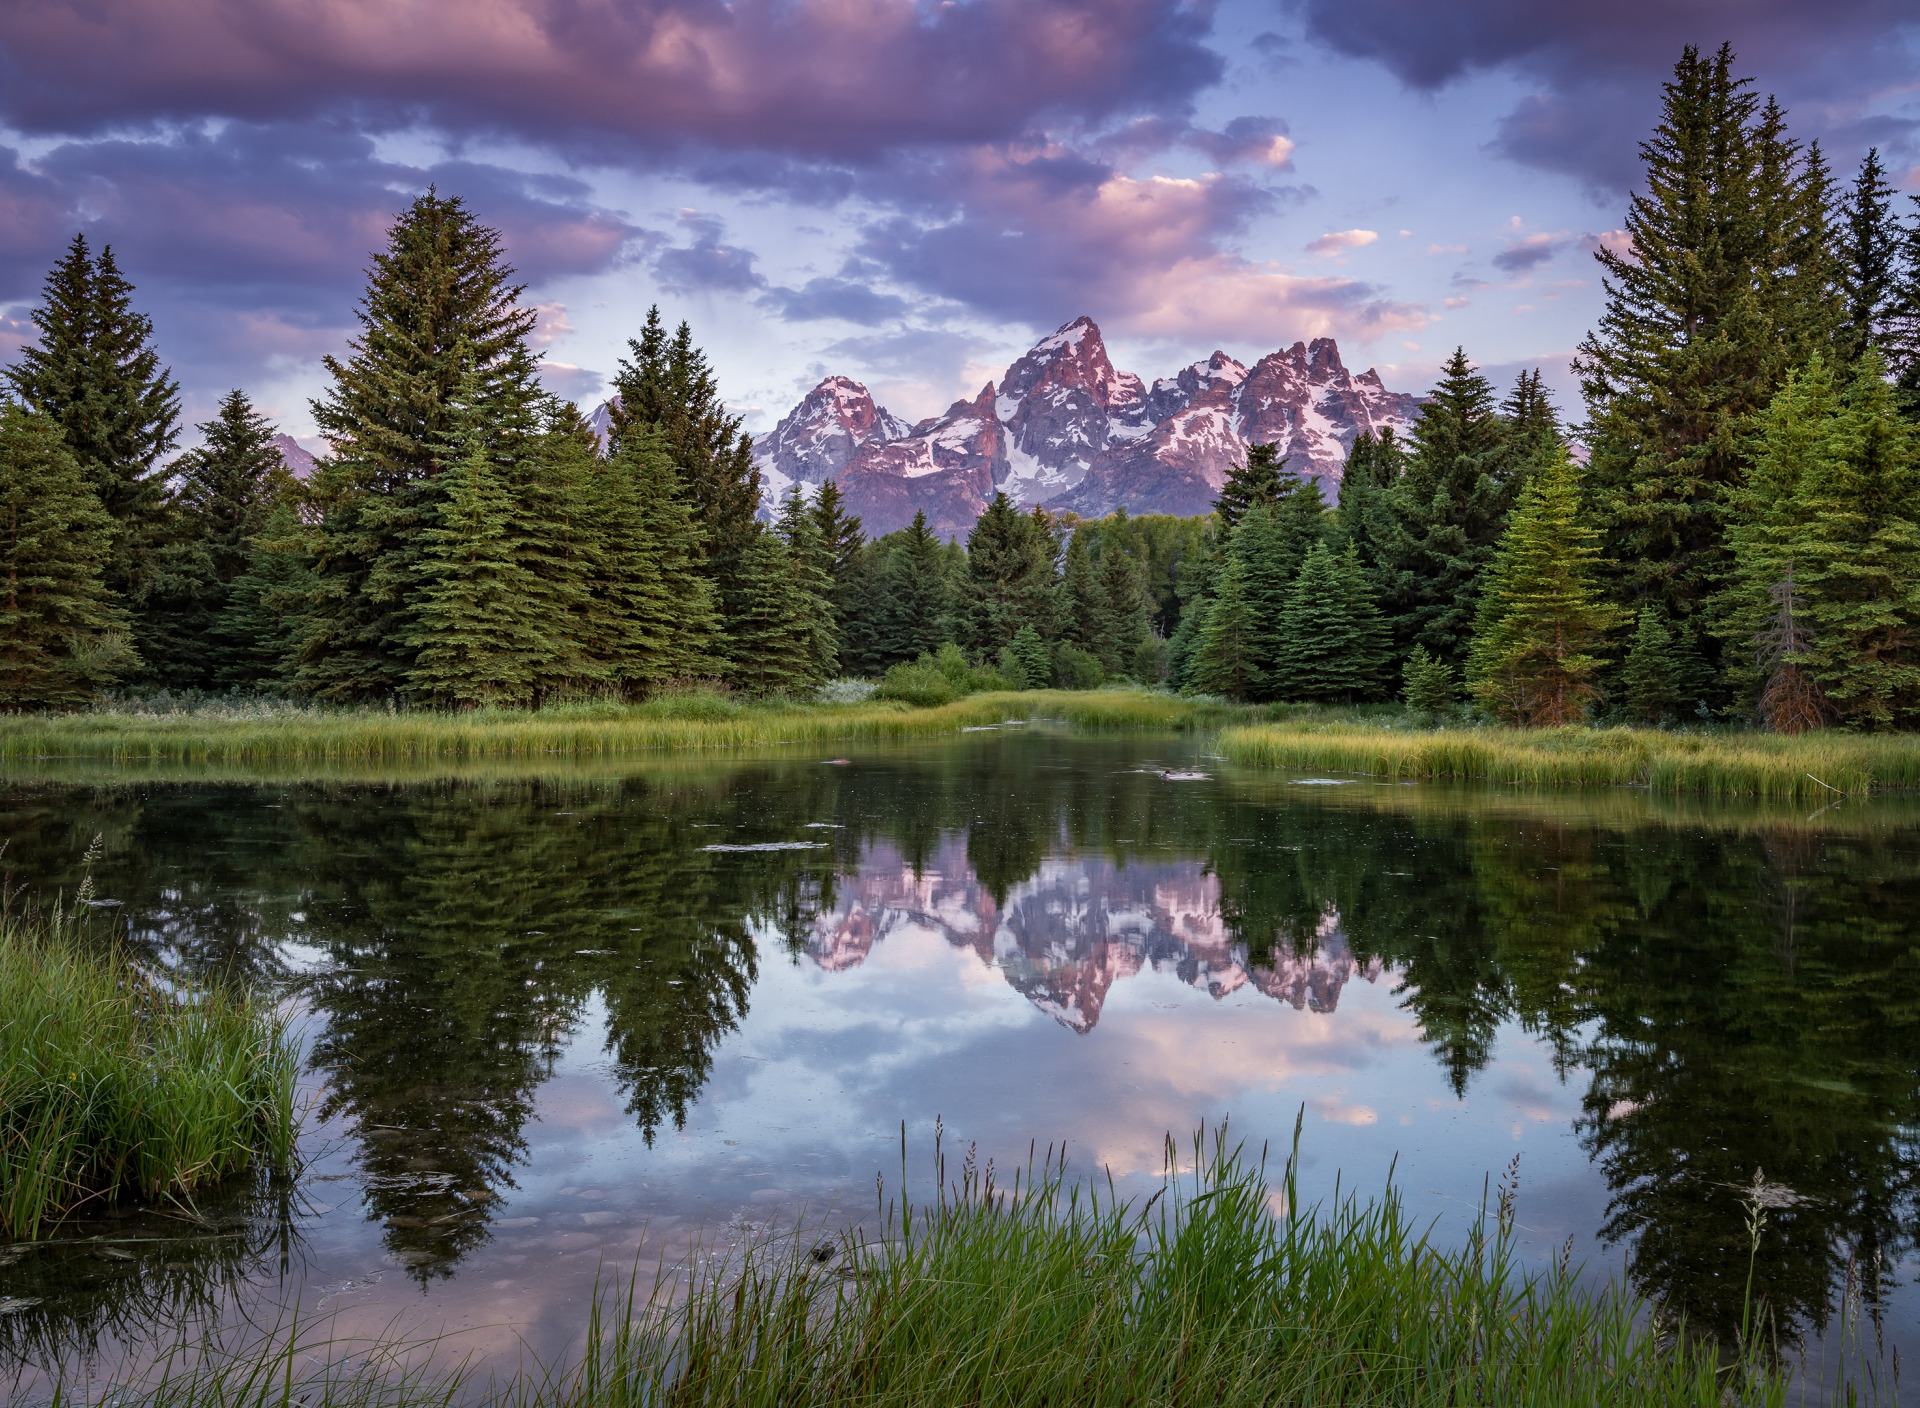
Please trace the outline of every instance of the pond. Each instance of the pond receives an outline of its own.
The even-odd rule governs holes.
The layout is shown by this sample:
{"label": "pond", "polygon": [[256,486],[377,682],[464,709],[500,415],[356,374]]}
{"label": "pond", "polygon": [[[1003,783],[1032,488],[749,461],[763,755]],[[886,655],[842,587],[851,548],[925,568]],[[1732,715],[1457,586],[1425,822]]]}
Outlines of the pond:
{"label": "pond", "polygon": [[914,745],[610,765],[477,768],[461,776],[248,780],[53,765],[0,786],[9,885],[71,896],[90,864],[97,909],[155,963],[272,986],[298,1011],[311,1104],[297,1183],[231,1189],[195,1208],[129,1208],[67,1224],[50,1243],[0,1247],[0,1333],[11,1395],[44,1391],[49,1363],[98,1374],[210,1331],[318,1316],[341,1338],[404,1327],[484,1369],[565,1354],[599,1281],[796,1224],[872,1219],[879,1197],[930,1192],[935,1118],[951,1160],[971,1146],[1005,1170],[1064,1142],[1077,1168],[1137,1195],[1156,1187],[1167,1145],[1220,1120],[1277,1168],[1304,1111],[1301,1150],[1311,1196],[1396,1185],[1441,1240],[1462,1238],[1487,1188],[1518,1162],[1520,1228],[1536,1261],[1567,1254],[1725,1334],[1739,1324],[1750,1261],[1742,1189],[1758,1171],[1798,1195],[1765,1229],[1753,1276],[1790,1338],[1818,1339],[1853,1285],[1870,1335],[1913,1355],[1920,1114],[1920,808],[1901,798],[1786,811],[1612,792],[1532,794],[1236,770],[1179,736],[1097,738],[1014,726]]}

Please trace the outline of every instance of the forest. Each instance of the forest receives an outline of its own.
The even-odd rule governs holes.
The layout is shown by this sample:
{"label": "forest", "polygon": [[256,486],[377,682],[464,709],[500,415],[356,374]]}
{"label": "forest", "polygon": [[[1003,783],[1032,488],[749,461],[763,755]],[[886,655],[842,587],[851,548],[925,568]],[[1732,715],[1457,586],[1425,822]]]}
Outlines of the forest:
{"label": "forest", "polygon": [[575,405],[541,388],[532,324],[502,240],[457,197],[429,190],[398,216],[369,268],[354,335],[311,408],[328,450],[305,482],[286,471],[271,422],[236,388],[181,455],[180,395],[113,252],[76,235],[31,315],[39,337],[5,373],[0,422],[0,704],[12,711],[84,708],[112,688],[166,688],[442,709],[618,698],[713,686],[751,697],[863,696],[939,704],[974,690],[1135,683],[1238,701],[1355,704],[1398,699],[1419,715],[1523,724],[1728,722],[1777,730],[1913,728],[1920,713],[1920,196],[1903,211],[1876,151],[1843,180],[1722,50],[1677,63],[1625,222],[1630,245],[1597,247],[1605,309],[1576,355],[1585,420],[1569,424],[1531,370],[1503,395],[1456,349],[1408,434],[1361,435],[1332,501],[1270,445],[1252,445],[1207,518],[1073,517],[994,498],[963,543],[941,541],[924,522],[870,540],[833,483],[766,507],[750,444],[691,328],[650,310],[620,363],[604,441]]}

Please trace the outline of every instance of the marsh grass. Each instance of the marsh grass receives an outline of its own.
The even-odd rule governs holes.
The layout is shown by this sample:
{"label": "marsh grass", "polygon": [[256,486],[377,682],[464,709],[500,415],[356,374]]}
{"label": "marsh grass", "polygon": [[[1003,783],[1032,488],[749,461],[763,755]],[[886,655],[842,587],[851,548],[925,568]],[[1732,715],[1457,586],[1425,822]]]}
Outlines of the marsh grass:
{"label": "marsh grass", "polygon": [[1820,805],[1880,789],[1920,787],[1920,737],[1822,733],[1789,736],[1758,733],[1686,733],[1647,729],[1575,727],[1533,730],[1494,728],[1399,728],[1343,722],[1296,721],[1226,728],[1219,749],[1228,760],[1247,766],[1347,772],[1391,780],[1448,780],[1490,782],[1526,787],[1617,786]]}
{"label": "marsh grass", "polygon": [[894,699],[842,705],[783,701],[747,703],[710,693],[670,694],[638,704],[587,701],[533,711],[482,709],[465,712],[349,710],[262,706],[256,710],[215,703],[172,711],[146,709],[0,719],[0,759],[15,762],[78,758],[126,762],[263,763],[293,759],[347,763],[449,761],[489,757],[606,756],[649,750],[736,749],[769,745],[900,740],[1017,720],[1050,719],[1093,730],[1210,727],[1256,716],[1247,709],[1146,690],[1084,692],[1027,691],[980,694],[937,708],[917,709]]}
{"label": "marsh grass", "polygon": [[508,1408],[847,1408],[1054,1405],[1407,1405],[1774,1405],[1786,1402],[1787,1379],[1756,1351],[1717,1356],[1615,1289],[1588,1290],[1564,1259],[1538,1272],[1520,1266],[1512,1181],[1485,1203],[1463,1247],[1443,1250],[1410,1223],[1396,1191],[1309,1208],[1298,1201],[1298,1132],[1278,1190],[1218,1131],[1180,1159],[1170,1141],[1164,1187],[1141,1206],[1070,1178],[1064,1157],[1047,1156],[1002,1188],[971,1152],[929,1205],[882,1201],[878,1240],[850,1234],[815,1246],[803,1235],[760,1242],[729,1258],[691,1260],[683,1274],[596,1295],[578,1358],[487,1384],[458,1369],[437,1377],[410,1366],[386,1373],[285,1340],[280,1346],[112,1390],[114,1402],[168,1408],[269,1408],[481,1402]]}
{"label": "marsh grass", "polygon": [[141,967],[115,944],[99,940],[74,915],[23,910],[15,899],[0,914],[0,1214],[0,1233],[11,1239],[34,1239],[50,1224],[82,1207],[132,1194],[149,1199],[190,1200],[196,1191],[258,1164],[283,1173],[294,1161],[296,1053],[282,1017],[264,1001],[229,988],[180,986]]}

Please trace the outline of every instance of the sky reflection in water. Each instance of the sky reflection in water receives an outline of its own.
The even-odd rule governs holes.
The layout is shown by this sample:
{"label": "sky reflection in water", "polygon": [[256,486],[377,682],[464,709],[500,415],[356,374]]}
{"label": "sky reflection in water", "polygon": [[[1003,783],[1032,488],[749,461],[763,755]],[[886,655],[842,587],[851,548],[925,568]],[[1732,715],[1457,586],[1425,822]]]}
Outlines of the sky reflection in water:
{"label": "sky reflection in water", "polygon": [[[1890,1335],[1912,1334],[1920,847],[1910,807],[1888,802],[1821,817],[1699,807],[1623,793],[1532,798],[1233,773],[1183,740],[1093,740],[1012,731],[854,755],[850,768],[811,759],[641,766],[625,775],[287,783],[15,781],[3,801],[12,884],[72,893],[88,841],[103,836],[97,890],[155,960],[284,985],[305,1011],[317,1112],[297,1197],[239,1191],[208,1210],[223,1236],[179,1243],[179,1224],[147,1214],[76,1224],[62,1247],[0,1252],[0,1293],[43,1302],[0,1320],[0,1344],[32,1361],[55,1344],[153,1342],[238,1301],[296,1300],[352,1334],[389,1324],[467,1330],[460,1350],[510,1365],[524,1345],[551,1355],[575,1335],[596,1274],[796,1217],[870,1215],[878,1172],[897,1188],[904,1119],[909,1186],[926,1191],[933,1118],[1004,1168],[1053,1140],[1135,1192],[1155,1183],[1166,1137],[1229,1116],[1238,1136],[1283,1148],[1303,1104],[1308,1187],[1378,1189],[1391,1163],[1414,1208],[1453,1236],[1515,1153],[1529,1252],[1544,1259],[1565,1244],[1717,1327],[1737,1320],[1746,1249],[1736,1194],[1757,1165],[1812,1199],[1775,1221],[1757,1278],[1794,1325],[1817,1331],[1850,1257],[1880,1269]],[[134,1261],[103,1260],[96,1236],[134,1247]]]}

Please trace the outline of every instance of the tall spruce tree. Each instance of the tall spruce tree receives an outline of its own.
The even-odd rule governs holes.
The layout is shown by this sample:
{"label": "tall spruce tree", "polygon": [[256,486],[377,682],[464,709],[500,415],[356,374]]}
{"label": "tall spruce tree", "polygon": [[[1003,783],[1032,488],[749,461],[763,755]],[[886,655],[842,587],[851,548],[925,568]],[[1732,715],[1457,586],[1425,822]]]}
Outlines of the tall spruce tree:
{"label": "tall spruce tree", "polygon": [[802,595],[788,548],[778,533],[759,529],[740,561],[739,585],[740,605],[728,637],[729,677],[746,692],[761,696],[802,690],[818,682],[814,611]]}
{"label": "tall spruce tree", "polygon": [[[472,451],[457,423],[463,414],[483,427],[494,417],[516,422],[529,412],[525,341],[536,315],[518,304],[523,289],[504,260],[498,232],[480,223],[458,198],[442,198],[431,188],[396,219],[386,249],[375,255],[356,315],[361,326],[345,360],[324,358],[332,385],[312,410],[331,448],[309,488],[321,516],[315,535],[315,597],[305,618],[296,683],[302,691],[333,699],[370,699],[413,686],[412,669],[421,632],[413,611],[423,544],[441,494],[435,479]],[[455,400],[464,385],[468,404],[464,412]]]}
{"label": "tall spruce tree", "polygon": [[951,599],[947,568],[940,543],[929,527],[924,511],[916,511],[913,521],[890,542],[883,574],[880,668],[935,652],[950,636]]}
{"label": "tall spruce tree", "polygon": [[1218,577],[1214,597],[1207,605],[1203,622],[1198,628],[1187,679],[1194,690],[1241,701],[1263,697],[1267,682],[1266,674],[1259,661],[1262,643],[1257,636],[1254,612],[1248,597],[1245,566],[1238,558],[1229,556]]}
{"label": "tall spruce tree", "polygon": [[1910,420],[1920,421],[1920,196],[1912,196],[1908,221],[1898,227],[1899,254],[1896,265],[1895,281],[1883,335],[1883,348],[1902,412]]}
{"label": "tall spruce tree", "polygon": [[1482,705],[1508,722],[1526,727],[1578,722],[1598,693],[1595,679],[1601,663],[1597,653],[1620,613],[1599,596],[1597,531],[1583,521],[1580,473],[1563,448],[1523,489],[1483,590],[1469,661],[1468,685]]}
{"label": "tall spruce tree", "polygon": [[857,585],[866,540],[860,518],[847,512],[844,497],[836,481],[829,478],[822,483],[813,500],[813,520],[828,560],[831,579],[830,597],[834,613],[836,633],[844,645],[851,631]]}
{"label": "tall spruce tree", "polygon": [[1642,149],[1645,185],[1632,196],[1625,224],[1631,250],[1599,249],[1607,305],[1599,324],[1582,342],[1576,364],[1587,405],[1593,494],[1621,598],[1659,601],[1681,646],[1715,666],[1719,654],[1705,607],[1729,561],[1721,520],[1725,498],[1745,477],[1746,428],[1795,362],[1831,339],[1836,308],[1820,287],[1830,281],[1823,231],[1825,165],[1786,138],[1783,113],[1772,103],[1762,113],[1745,80],[1734,77],[1732,52],[1725,46],[1708,59],[1689,46],[1665,86],[1661,123]]}
{"label": "tall spruce tree", "polygon": [[1344,544],[1353,545],[1370,571],[1375,570],[1379,556],[1374,534],[1380,496],[1396,484],[1404,471],[1405,456],[1392,426],[1385,426],[1377,435],[1369,429],[1360,430],[1344,464],[1338,492],[1335,520],[1338,539]]}
{"label": "tall spruce tree", "polygon": [[131,608],[135,645],[145,637],[144,621],[155,556],[168,537],[162,461],[178,439],[179,389],[153,348],[151,319],[133,308],[133,285],[120,273],[110,246],[92,258],[84,236],[77,234],[43,285],[44,302],[29,314],[40,336],[5,373],[6,381],[27,407],[54,421],[100,503],[117,526],[104,576],[109,589]]}
{"label": "tall spruce tree", "polygon": [[833,553],[820,533],[814,513],[796,483],[784,503],[776,527],[789,552],[796,593],[811,624],[813,677],[827,680],[838,673],[840,658],[839,631],[833,604]]}
{"label": "tall spruce tree", "polygon": [[307,567],[306,534],[289,495],[276,496],[263,526],[247,541],[246,569],[228,585],[222,609],[209,632],[217,668],[213,683],[218,687],[278,692],[284,688],[301,634],[302,615],[313,594],[313,582]]}
{"label": "tall spruce tree", "polygon": [[203,444],[172,463],[172,540],[154,555],[154,584],[148,592],[142,634],[151,674],[173,685],[208,686],[229,672],[228,644],[213,631],[225,610],[232,585],[250,568],[254,542],[279,499],[295,492],[296,484],[273,441],[275,426],[255,411],[245,392],[235,389],[222,399],[215,418],[198,426]]}
{"label": "tall spruce tree", "polygon": [[1096,653],[1102,625],[1102,599],[1090,546],[1093,533],[1084,525],[1075,530],[1068,543],[1059,591],[1059,633],[1062,640]]}
{"label": "tall spruce tree", "polygon": [[992,659],[1023,625],[1032,624],[1044,639],[1054,635],[1056,583],[1053,540],[1042,517],[1019,513],[1004,493],[997,493],[970,532],[967,543],[967,644],[982,656]]}
{"label": "tall spruce tree", "polygon": [[1092,651],[1110,673],[1133,673],[1137,654],[1149,635],[1149,612],[1142,569],[1132,555],[1117,541],[1108,541],[1101,551],[1099,566],[1098,630]]}
{"label": "tall spruce tree", "polygon": [[1277,665],[1277,692],[1286,698],[1322,702],[1357,702],[1378,697],[1384,686],[1384,674],[1390,654],[1390,641],[1356,549],[1349,544],[1338,557],[1324,544],[1316,544],[1307,556],[1295,580],[1286,606],[1283,650]]}
{"label": "tall spruce tree", "polygon": [[683,321],[669,337],[656,307],[650,308],[640,336],[629,340],[629,356],[620,361],[614,378],[616,397],[610,405],[610,440],[614,449],[639,428],[657,427],[681,479],[683,492],[704,532],[705,571],[717,587],[729,633],[735,616],[746,607],[743,556],[757,539],[762,477],[752,461],[751,440],[741,431],[742,417],[728,413],[706,353],[695,345],[689,324]]}
{"label": "tall spruce tree", "polygon": [[1223,531],[1231,531],[1245,513],[1257,506],[1278,504],[1283,492],[1283,477],[1286,461],[1275,444],[1249,444],[1244,461],[1230,468],[1213,507]]}
{"label": "tall spruce tree", "polygon": [[1871,346],[1884,346],[1898,294],[1901,233],[1893,214],[1894,189],[1889,184],[1877,148],[1869,148],[1843,207],[1842,253],[1839,263],[1841,292],[1845,302],[1845,323],[1838,338],[1838,354],[1850,362]]}
{"label": "tall spruce tree", "polygon": [[1636,627],[1620,672],[1619,704],[1628,719],[1639,724],[1657,724],[1670,719],[1683,694],[1676,676],[1672,640],[1658,603],[1650,602],[1636,613]]}
{"label": "tall spruce tree", "polygon": [[1413,430],[1408,459],[1397,483],[1377,496],[1370,519],[1375,575],[1383,610],[1393,624],[1399,652],[1419,645],[1451,665],[1464,659],[1470,642],[1483,579],[1491,564],[1526,460],[1515,458],[1506,427],[1494,407],[1492,387],[1467,359],[1462,348],[1455,350]]}
{"label": "tall spruce tree", "polygon": [[128,641],[126,616],[105,585],[104,573],[111,559],[116,523],[97,501],[91,476],[67,446],[58,421],[15,404],[0,404],[0,709],[17,710],[76,705],[139,664]]}
{"label": "tall spruce tree", "polygon": [[1288,512],[1298,504],[1318,505],[1318,486],[1307,480],[1307,487],[1277,504],[1257,504],[1244,514],[1228,539],[1227,556],[1241,567],[1241,587],[1247,603],[1252,654],[1260,678],[1253,698],[1275,697],[1287,688],[1283,665],[1287,647],[1288,608],[1297,576],[1313,549],[1321,546],[1319,513]]}

